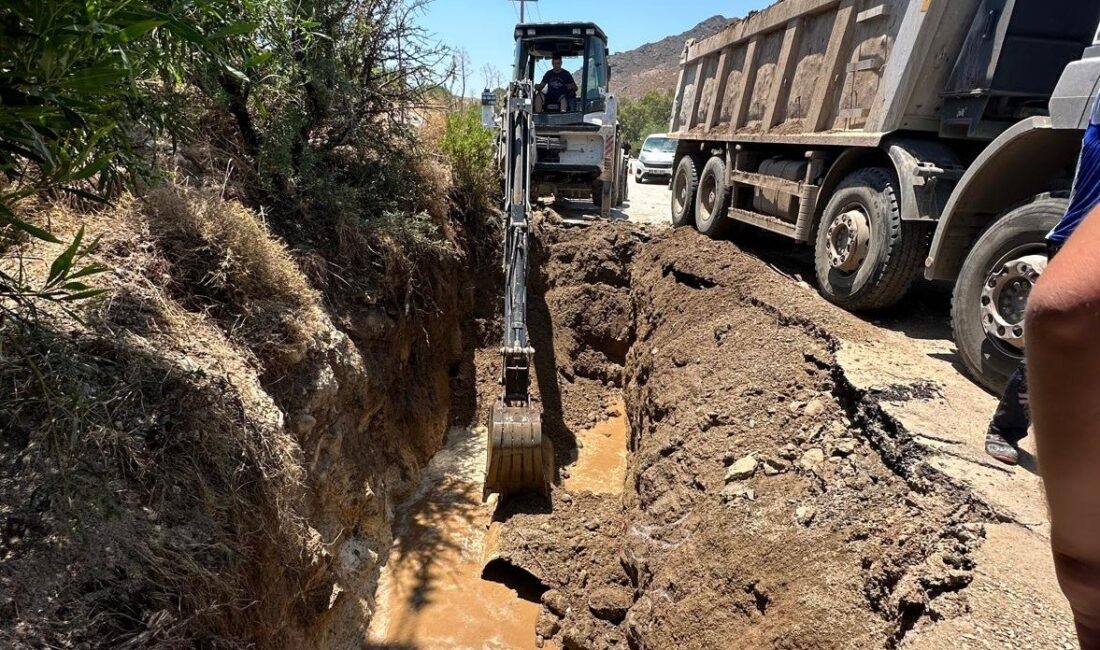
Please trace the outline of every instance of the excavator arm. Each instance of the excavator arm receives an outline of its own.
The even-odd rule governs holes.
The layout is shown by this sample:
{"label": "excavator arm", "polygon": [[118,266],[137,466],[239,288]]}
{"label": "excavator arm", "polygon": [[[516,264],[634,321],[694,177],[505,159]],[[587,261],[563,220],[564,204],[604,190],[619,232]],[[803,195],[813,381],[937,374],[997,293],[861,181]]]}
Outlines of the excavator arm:
{"label": "excavator arm", "polygon": [[531,393],[531,369],[535,353],[530,340],[527,318],[527,285],[531,228],[530,186],[536,148],[532,116],[534,89],[530,80],[510,83],[506,113],[502,122],[502,141],[504,145],[505,211],[504,271],[505,275],[502,354],[502,394],[492,408],[489,435],[485,491],[503,494],[526,492],[548,493],[554,472],[552,444],[542,435],[541,410]]}

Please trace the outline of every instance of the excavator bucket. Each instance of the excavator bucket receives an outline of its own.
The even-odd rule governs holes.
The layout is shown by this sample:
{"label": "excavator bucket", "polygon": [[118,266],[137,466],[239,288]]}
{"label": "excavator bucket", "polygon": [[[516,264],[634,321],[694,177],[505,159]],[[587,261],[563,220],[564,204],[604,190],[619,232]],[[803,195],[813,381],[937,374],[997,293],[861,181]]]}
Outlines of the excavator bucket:
{"label": "excavator bucket", "polygon": [[543,436],[540,409],[535,406],[506,406],[502,400],[498,400],[491,410],[485,491],[502,495],[535,492],[548,495],[554,472],[553,447],[549,439]]}

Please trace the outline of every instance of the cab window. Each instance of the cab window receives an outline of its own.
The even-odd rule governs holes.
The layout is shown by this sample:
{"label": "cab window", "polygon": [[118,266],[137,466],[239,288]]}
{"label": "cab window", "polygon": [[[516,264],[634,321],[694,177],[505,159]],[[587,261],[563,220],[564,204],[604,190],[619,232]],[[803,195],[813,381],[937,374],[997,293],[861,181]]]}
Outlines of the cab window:
{"label": "cab window", "polygon": [[608,70],[606,51],[603,43],[599,38],[589,37],[586,41],[587,74],[585,83],[584,96],[586,104],[586,112],[602,111],[604,106],[604,90],[607,86]]}

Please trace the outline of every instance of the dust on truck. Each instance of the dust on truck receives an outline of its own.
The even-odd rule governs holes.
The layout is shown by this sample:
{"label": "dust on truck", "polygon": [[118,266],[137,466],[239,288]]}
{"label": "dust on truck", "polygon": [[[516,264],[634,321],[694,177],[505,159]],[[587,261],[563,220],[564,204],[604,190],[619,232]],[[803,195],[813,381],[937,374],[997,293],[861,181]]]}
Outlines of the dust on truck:
{"label": "dust on truck", "polygon": [[1100,80],[1100,0],[785,0],[732,25],[710,38],[686,43],[668,135],[678,141],[672,183],[672,223],[693,226],[710,237],[727,237],[747,223],[813,246],[819,291],[829,300],[852,311],[882,309],[898,302],[923,270],[929,279],[955,281],[952,326],[961,357],[974,378],[991,389],[1000,389],[1022,355],[1023,304],[1046,263],[1044,237],[1064,211],[1082,136]]}

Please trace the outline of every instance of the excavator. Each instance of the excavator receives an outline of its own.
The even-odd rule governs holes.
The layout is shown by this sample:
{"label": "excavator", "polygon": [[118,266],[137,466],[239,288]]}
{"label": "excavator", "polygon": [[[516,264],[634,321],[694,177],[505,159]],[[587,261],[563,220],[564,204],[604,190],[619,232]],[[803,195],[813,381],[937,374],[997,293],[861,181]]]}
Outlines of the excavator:
{"label": "excavator", "polygon": [[[620,205],[626,197],[627,160],[617,119],[617,105],[609,90],[607,35],[593,23],[518,24],[515,31],[517,56],[502,115],[491,120],[500,133],[498,155],[504,183],[504,288],[501,394],[491,409],[485,489],[486,494],[549,493],[555,474],[553,444],[542,432],[542,410],[530,387],[534,352],[527,323],[527,293],[532,207],[536,198],[552,194],[557,198],[590,198],[607,218],[613,205]],[[557,57],[581,60],[582,68],[574,77],[577,92],[547,102],[535,80],[538,67]]]}

